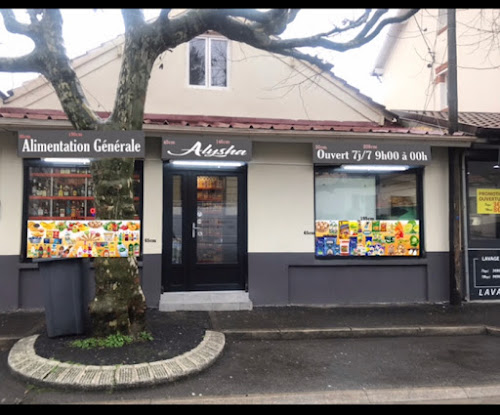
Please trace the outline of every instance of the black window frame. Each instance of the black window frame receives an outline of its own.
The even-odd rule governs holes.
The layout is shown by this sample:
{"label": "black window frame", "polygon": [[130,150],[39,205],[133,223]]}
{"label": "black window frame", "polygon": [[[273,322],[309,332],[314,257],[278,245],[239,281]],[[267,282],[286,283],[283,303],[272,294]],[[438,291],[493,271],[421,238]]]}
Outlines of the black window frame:
{"label": "black window frame", "polygon": [[[468,150],[465,154],[465,168],[466,174],[465,199],[467,213],[466,217],[467,235],[467,245],[468,249],[496,249],[500,248],[500,238],[493,238],[475,239],[471,237],[471,223],[472,219],[471,214],[469,177],[470,166],[470,162],[485,162],[485,168],[489,164],[493,170],[493,165],[498,164],[500,159],[498,147],[487,149],[480,148]],[[500,220],[495,226],[500,227]],[[500,178],[500,169],[498,169],[498,174]]]}
{"label": "black window frame", "polygon": [[318,260],[339,260],[343,261],[356,259],[365,260],[392,260],[396,259],[403,260],[420,259],[426,257],[425,242],[425,232],[423,188],[423,182],[424,166],[411,166],[407,170],[401,171],[384,172],[378,171],[350,171],[345,173],[369,176],[376,176],[376,187],[380,181],[379,175],[387,173],[408,174],[416,175],[416,201],[417,205],[416,214],[419,221],[419,238],[420,242],[418,255],[372,255],[374,256],[362,255],[358,256],[352,255],[317,256],[316,251],[316,211],[316,175],[319,170],[323,170],[336,169],[341,167],[341,165],[334,165],[314,164],[313,175],[314,201],[314,221],[313,225],[314,233],[314,257]]}
{"label": "black window frame", "polygon": [[[22,229],[21,242],[20,263],[34,263],[33,259],[27,257],[27,231],[29,198],[28,198],[30,193],[29,188],[29,167],[49,167],[62,168],[80,167],[82,165],[66,163],[56,163],[52,162],[48,163],[40,159],[23,159],[23,189],[22,220],[21,229]],[[140,254],[137,258],[138,261],[142,261],[143,257],[143,211],[144,179],[144,160],[140,159],[135,159],[134,174],[139,174],[140,184],[138,191],[139,202],[138,205],[138,216],[141,223],[140,235],[141,239],[140,248]],[[92,262],[94,258],[89,257]]]}

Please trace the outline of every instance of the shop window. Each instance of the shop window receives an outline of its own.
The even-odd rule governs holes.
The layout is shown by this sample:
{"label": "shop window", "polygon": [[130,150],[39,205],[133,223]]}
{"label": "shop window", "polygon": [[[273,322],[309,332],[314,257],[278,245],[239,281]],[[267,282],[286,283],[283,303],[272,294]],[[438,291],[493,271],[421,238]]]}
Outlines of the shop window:
{"label": "shop window", "polygon": [[[60,256],[58,252],[48,252],[48,246],[61,248],[69,245],[60,236],[68,234],[68,227],[77,227],[72,232],[83,231],[77,234],[79,238],[88,239],[87,249],[93,241],[91,237],[98,241],[106,237],[106,229],[96,228],[92,230],[92,225],[97,225],[95,218],[94,189],[90,168],[88,164],[50,163],[40,160],[25,160],[25,171],[23,237],[23,250],[25,258],[36,258],[42,256]],[[140,225],[135,225],[142,217],[142,160],[136,160],[135,165],[133,189],[136,214],[133,222],[116,223],[116,227],[123,226],[120,237],[127,238],[126,248],[132,250],[135,256],[139,256],[140,238]],[[40,255],[30,250],[37,249],[45,248],[44,254]],[[35,228],[27,230],[31,226],[41,228],[38,236]],[[91,252],[86,252],[80,256],[93,256]],[[27,237],[28,232],[30,236],[29,241]]]}
{"label": "shop window", "polygon": [[415,168],[404,171],[368,171],[364,172],[345,170],[341,167],[325,167],[315,166],[315,254],[318,258],[342,256],[421,256],[420,205],[421,169]]}
{"label": "shop window", "polygon": [[483,150],[474,152],[467,161],[467,177],[468,193],[467,197],[468,201],[467,207],[468,211],[469,231],[469,245],[473,248],[498,248],[500,245],[500,173],[498,152],[496,149],[487,151]]}
{"label": "shop window", "polygon": [[227,87],[227,55],[228,43],[225,39],[206,37],[201,37],[193,39],[189,43],[189,85],[193,86],[214,87]]}

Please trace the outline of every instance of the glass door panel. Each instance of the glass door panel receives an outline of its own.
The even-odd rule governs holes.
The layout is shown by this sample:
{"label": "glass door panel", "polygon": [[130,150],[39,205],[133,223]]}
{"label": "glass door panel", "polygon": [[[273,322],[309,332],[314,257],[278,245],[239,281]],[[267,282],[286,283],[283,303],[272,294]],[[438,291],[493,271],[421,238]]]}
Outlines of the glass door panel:
{"label": "glass door panel", "polygon": [[196,242],[196,260],[198,264],[233,264],[238,262],[237,220],[238,216],[238,178],[233,176],[197,176],[197,198],[196,221],[192,223],[192,235]]}
{"label": "glass door panel", "polygon": [[172,264],[182,264],[182,222],[183,214],[182,191],[182,177],[176,174],[173,178],[173,197],[172,230]]}

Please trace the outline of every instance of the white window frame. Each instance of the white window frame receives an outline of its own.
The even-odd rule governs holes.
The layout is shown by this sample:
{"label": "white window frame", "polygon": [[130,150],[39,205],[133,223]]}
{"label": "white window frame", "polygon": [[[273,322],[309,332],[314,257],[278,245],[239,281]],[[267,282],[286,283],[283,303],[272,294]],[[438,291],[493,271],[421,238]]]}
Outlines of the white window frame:
{"label": "white window frame", "polygon": [[439,31],[444,28],[447,27],[448,23],[448,10],[446,9],[440,9],[442,8],[438,9],[437,28],[438,32]]}
{"label": "white window frame", "polygon": [[439,107],[440,105],[440,110],[441,110],[448,107],[448,69],[446,68],[436,75],[436,77],[441,77],[443,80],[439,82],[438,83],[437,87],[438,91],[438,96],[437,96]]}
{"label": "white window frame", "polygon": [[[193,88],[201,89],[224,90],[229,89],[229,83],[230,67],[229,63],[230,59],[229,56],[230,50],[229,45],[229,41],[227,38],[220,36],[208,36],[199,36],[192,39],[192,40],[203,39],[205,42],[205,85],[194,85],[190,84],[190,42],[187,43],[187,81],[188,87]],[[226,42],[226,86],[215,86],[211,85],[211,67],[210,63],[211,59],[211,44],[212,40],[221,40]]]}

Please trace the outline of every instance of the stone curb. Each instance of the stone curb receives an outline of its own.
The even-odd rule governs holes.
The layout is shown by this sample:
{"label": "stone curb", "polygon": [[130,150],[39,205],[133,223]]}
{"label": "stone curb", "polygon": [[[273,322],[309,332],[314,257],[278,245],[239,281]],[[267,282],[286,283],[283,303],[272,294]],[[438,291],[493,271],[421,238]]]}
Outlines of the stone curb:
{"label": "stone curb", "polygon": [[8,366],[13,373],[23,378],[44,386],[90,390],[121,389],[159,384],[173,381],[201,371],[211,365],[222,353],[225,343],[225,337],[223,333],[212,331],[206,331],[205,336],[198,346],[185,353],[170,359],[146,363],[127,365],[107,365],[98,366],[67,363],[41,357],[36,354],[34,345],[38,335],[29,336],[21,339],[15,343],[8,355]]}
{"label": "stone curb", "polygon": [[260,329],[254,330],[248,329],[234,330],[236,329],[220,330],[227,338],[243,340],[248,339],[262,339],[266,340],[281,339],[309,339],[332,338],[346,338],[379,337],[414,336],[439,336],[462,335],[480,335],[485,334],[500,335],[500,328],[492,327],[481,325],[470,325],[468,326],[414,326],[392,327],[358,328],[347,327],[320,329]]}

